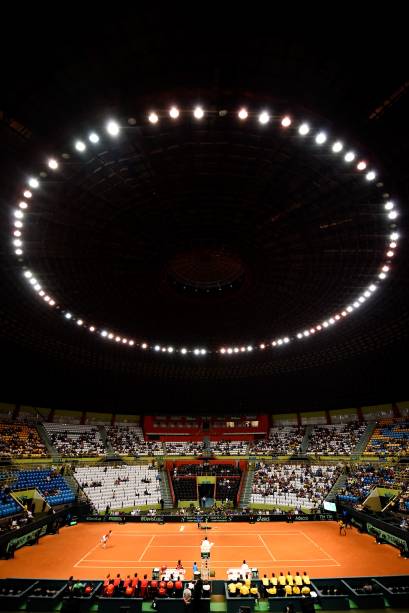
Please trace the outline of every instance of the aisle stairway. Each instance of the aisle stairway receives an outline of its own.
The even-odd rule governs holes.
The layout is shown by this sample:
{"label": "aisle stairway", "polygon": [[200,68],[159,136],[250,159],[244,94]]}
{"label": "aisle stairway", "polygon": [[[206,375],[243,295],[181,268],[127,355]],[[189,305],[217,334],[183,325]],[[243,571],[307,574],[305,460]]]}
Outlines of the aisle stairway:
{"label": "aisle stairway", "polygon": [[245,481],[242,490],[241,497],[239,503],[239,508],[245,508],[249,506],[251,498],[252,488],[254,476],[254,469],[253,465],[249,465],[246,473],[244,477]]}

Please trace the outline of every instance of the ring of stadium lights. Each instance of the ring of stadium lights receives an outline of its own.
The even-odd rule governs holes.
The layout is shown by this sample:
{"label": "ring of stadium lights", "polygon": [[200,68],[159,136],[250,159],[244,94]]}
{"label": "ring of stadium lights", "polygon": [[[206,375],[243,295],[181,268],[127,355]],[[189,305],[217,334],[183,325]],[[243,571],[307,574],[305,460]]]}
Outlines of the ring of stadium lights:
{"label": "ring of stadium lights", "polygon": [[[176,347],[154,342],[136,340],[95,323],[89,322],[66,309],[45,289],[44,284],[30,268],[25,258],[23,234],[25,217],[29,213],[35,191],[40,188],[40,180],[35,176],[30,176],[21,192],[21,196],[17,205],[12,211],[12,245],[23,276],[39,297],[50,307],[58,310],[65,319],[103,339],[145,351],[150,350],[155,353],[175,354],[201,356],[211,353],[226,356],[278,348],[286,345],[292,341],[302,341],[306,338],[322,332],[348,317],[372,296],[387,277],[391,267],[391,261],[395,254],[399,237],[396,229],[389,233],[383,260],[379,265],[377,275],[364,291],[353,299],[336,313],[331,313],[324,319],[313,325],[306,326],[305,329],[270,340],[264,340],[251,345],[245,344],[230,345],[211,350],[201,347]],[[236,113],[238,121],[242,123],[256,119],[262,126],[277,125],[286,132],[292,125],[291,131],[296,132],[301,140],[313,139],[316,146],[322,150],[329,149],[334,155],[334,161],[341,161],[349,169],[353,166],[356,173],[361,175],[365,181],[371,182],[377,178],[376,171],[368,168],[368,162],[339,140],[331,141],[325,131],[313,129],[312,125],[305,121],[297,122],[291,115],[285,115],[277,120],[269,111],[251,112],[242,107]],[[228,115],[228,111],[206,111],[202,106],[197,106],[191,111],[182,111],[173,105],[168,111],[151,111],[146,118],[153,126],[166,118],[172,122],[181,117],[193,117],[195,121],[200,121],[208,115],[217,114],[221,117]],[[76,140],[72,146],[80,156],[86,151],[88,146],[94,151],[101,139],[97,132],[90,132],[86,138]],[[390,199],[389,194],[383,194],[381,206],[387,220],[395,220],[399,215],[394,201]],[[105,126],[105,131],[113,138],[119,136],[121,129],[120,123],[110,119]],[[49,158],[46,163],[47,169],[57,173],[64,160],[62,156]],[[47,176],[42,169],[38,176]],[[377,187],[382,187],[383,183],[378,183]]]}

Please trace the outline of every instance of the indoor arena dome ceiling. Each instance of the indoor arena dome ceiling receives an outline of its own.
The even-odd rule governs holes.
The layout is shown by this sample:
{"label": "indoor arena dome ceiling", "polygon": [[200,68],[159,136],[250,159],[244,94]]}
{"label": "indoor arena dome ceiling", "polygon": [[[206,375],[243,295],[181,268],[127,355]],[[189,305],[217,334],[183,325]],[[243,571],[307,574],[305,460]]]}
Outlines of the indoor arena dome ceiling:
{"label": "indoor arena dome ceiling", "polygon": [[[193,391],[196,384],[212,384],[227,396],[234,385],[236,397],[250,398],[255,391],[271,390],[283,397],[295,389],[318,402],[342,380],[359,395],[370,397],[372,375],[379,394],[387,394],[399,368],[399,354],[409,337],[406,241],[408,88],[398,40],[389,49],[375,47],[366,66],[355,60],[360,51],[358,34],[351,33],[348,49],[331,46],[328,33],[319,43],[306,36],[290,39],[270,32],[241,38],[239,31],[227,39],[216,27],[211,47],[203,32],[173,36],[146,14],[138,23],[119,18],[91,33],[84,25],[76,27],[76,45],[72,46],[70,23],[41,40],[26,25],[21,35],[29,54],[2,67],[4,93],[0,109],[2,233],[2,271],[1,332],[3,352],[8,358],[6,389],[18,386],[21,373],[37,398],[43,374],[50,373],[49,387],[58,391],[65,382],[90,387],[89,395],[119,398],[137,387],[149,396],[174,383]],[[118,133],[109,129],[108,121],[116,122]],[[200,106],[204,117],[193,113]]]}

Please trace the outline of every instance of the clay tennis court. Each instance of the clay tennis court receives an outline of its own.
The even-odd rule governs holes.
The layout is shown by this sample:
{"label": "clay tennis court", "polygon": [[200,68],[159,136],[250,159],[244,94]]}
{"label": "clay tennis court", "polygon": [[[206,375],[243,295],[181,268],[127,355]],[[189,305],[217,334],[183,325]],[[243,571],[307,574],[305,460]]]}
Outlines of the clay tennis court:
{"label": "clay tennis court", "polygon": [[[227,568],[240,566],[244,558],[251,567],[258,567],[260,574],[284,571],[307,571],[311,577],[330,577],[409,574],[409,559],[400,558],[398,550],[388,545],[377,545],[371,536],[359,533],[354,529],[348,529],[346,537],[340,537],[336,522],[298,522],[290,524],[276,522],[251,525],[247,523],[214,523],[208,533],[208,539],[215,543],[212,549],[210,568],[215,570],[215,579],[226,579]],[[14,559],[0,561],[0,577],[66,578],[72,574],[76,577],[94,579],[119,572],[123,575],[136,572],[150,576],[153,567],[165,564],[172,568],[180,558],[186,569],[186,578],[191,578],[193,561],[197,561],[200,569],[200,544],[205,534],[204,530],[199,530],[195,524],[141,524],[84,523],[61,529],[59,535],[51,535],[41,538],[38,545],[17,550]],[[100,537],[110,529],[114,530],[106,550],[100,546]]]}

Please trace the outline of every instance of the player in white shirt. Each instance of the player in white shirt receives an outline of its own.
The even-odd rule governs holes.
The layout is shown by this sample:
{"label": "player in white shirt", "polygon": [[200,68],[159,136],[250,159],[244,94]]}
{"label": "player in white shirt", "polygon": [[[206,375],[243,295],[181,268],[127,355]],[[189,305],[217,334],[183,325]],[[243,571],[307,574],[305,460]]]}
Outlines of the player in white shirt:
{"label": "player in white shirt", "polygon": [[103,535],[100,540],[102,548],[104,548],[105,549],[109,539],[110,539],[112,531],[111,529],[108,533]]}

